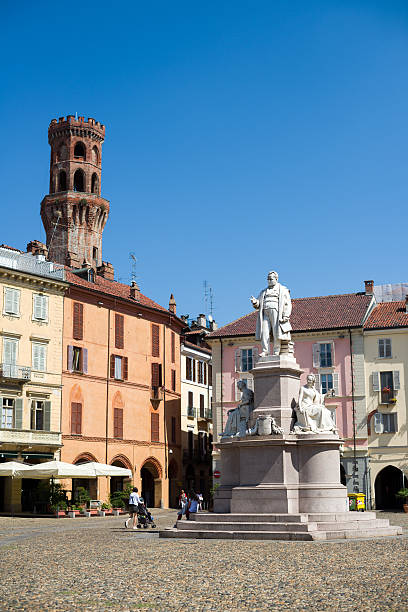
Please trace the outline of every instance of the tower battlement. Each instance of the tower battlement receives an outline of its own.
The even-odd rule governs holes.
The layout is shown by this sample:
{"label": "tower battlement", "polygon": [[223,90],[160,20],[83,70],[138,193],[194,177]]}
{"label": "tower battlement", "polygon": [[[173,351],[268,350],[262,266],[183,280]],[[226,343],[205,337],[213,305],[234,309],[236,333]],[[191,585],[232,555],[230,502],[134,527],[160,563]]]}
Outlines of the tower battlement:
{"label": "tower battlement", "polygon": [[105,135],[105,125],[97,121],[93,118],[88,118],[87,122],[84,117],[81,116],[76,118],[74,115],[68,115],[65,117],[61,117],[58,119],[52,119],[49,126],[48,133],[49,142],[51,145],[51,140],[64,134],[70,133],[76,136],[97,138],[101,142],[103,142]]}

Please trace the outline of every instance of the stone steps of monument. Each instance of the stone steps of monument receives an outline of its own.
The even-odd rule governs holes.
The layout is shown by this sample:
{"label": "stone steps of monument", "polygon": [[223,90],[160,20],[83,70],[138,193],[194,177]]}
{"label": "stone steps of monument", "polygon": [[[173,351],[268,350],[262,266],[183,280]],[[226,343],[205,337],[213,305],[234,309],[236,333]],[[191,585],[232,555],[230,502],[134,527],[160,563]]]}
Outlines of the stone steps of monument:
{"label": "stone steps of monument", "polygon": [[390,522],[386,519],[375,519],[362,521],[360,520],[354,520],[350,519],[349,521],[325,522],[321,522],[311,523],[317,525],[317,529],[322,531],[339,530],[346,530],[367,529],[388,527]]}
{"label": "stone steps of monument", "polygon": [[[189,522],[177,521],[177,529],[184,531],[198,530],[211,531],[247,531],[278,532],[292,531],[297,532],[305,532],[305,533],[318,530],[318,523],[303,523],[253,522],[247,520],[243,522],[210,522],[212,521],[200,522],[195,527]],[[332,524],[332,528],[334,528],[334,524]]]}
{"label": "stone steps of monument", "polygon": [[232,514],[228,513],[220,514],[222,513],[206,513],[204,514],[197,514],[191,515],[190,520],[197,522],[243,522],[247,521],[252,523],[257,522],[295,522],[299,523],[308,522],[308,514],[250,514],[244,513],[240,514],[236,513]]}
{"label": "stone steps of monument", "polygon": [[159,536],[163,538],[180,538],[203,539],[220,539],[265,540],[305,541],[320,540],[325,540],[325,533],[317,531],[313,532],[262,531],[240,531],[226,530],[222,531],[214,530],[203,530],[199,529],[189,530],[182,530],[175,528],[170,528],[160,532]]}
{"label": "stone steps of monument", "polygon": [[361,522],[376,520],[376,512],[346,512],[342,513],[308,513],[286,514],[282,513],[278,514],[274,513],[265,514],[211,513],[195,514],[191,515],[190,520],[197,522],[238,522],[262,522],[269,523],[273,522],[284,523],[330,522],[347,522],[351,520]]}
{"label": "stone steps of monument", "polygon": [[359,525],[359,529],[347,529],[322,531],[319,533],[324,533],[327,540],[344,539],[371,538],[402,535],[402,528],[397,526],[379,527],[366,528]]}
{"label": "stone steps of monument", "polygon": [[352,520],[365,521],[372,520],[376,520],[376,513],[371,511],[365,512],[357,512],[345,511],[347,512],[325,513],[307,513],[305,516],[307,521],[319,522],[327,522],[340,521],[340,522]]}
{"label": "stone steps of monument", "polygon": [[273,540],[296,541],[307,541],[344,540],[362,538],[372,538],[388,536],[394,537],[402,534],[402,527],[390,526],[381,528],[377,527],[372,528],[346,529],[323,531],[318,530],[306,532],[286,531],[262,531],[206,530],[198,529],[182,530],[175,528],[171,528],[160,532],[160,537],[167,538],[215,539],[254,540]]}

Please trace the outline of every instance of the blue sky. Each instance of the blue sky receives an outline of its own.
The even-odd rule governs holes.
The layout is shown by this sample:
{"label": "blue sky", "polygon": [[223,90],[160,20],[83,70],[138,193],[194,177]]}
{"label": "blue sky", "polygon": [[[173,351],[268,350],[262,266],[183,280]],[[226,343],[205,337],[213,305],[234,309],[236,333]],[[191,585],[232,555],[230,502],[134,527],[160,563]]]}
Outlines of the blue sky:
{"label": "blue sky", "polygon": [[50,119],[68,114],[91,116],[107,125],[102,168],[102,195],[111,201],[111,215],[104,232],[103,258],[114,263],[117,278],[129,283],[131,270],[129,252],[136,253],[138,281],[144,293],[166,306],[171,291],[175,294],[179,314],[203,312],[203,280],[213,287],[215,318],[222,324],[250,311],[249,296],[264,287],[267,270],[276,269],[294,297],[360,291],[366,278],[379,283],[407,281],[407,209],[408,5],[407,1],[343,0],[231,2],[84,2],[75,4],[23,1],[17,4],[7,1],[2,3],[3,29],[0,44],[3,63],[0,109],[2,120],[1,173],[2,217],[0,242],[23,248],[30,239],[46,239],[39,213],[41,200],[48,191],[50,153],[46,135]]}

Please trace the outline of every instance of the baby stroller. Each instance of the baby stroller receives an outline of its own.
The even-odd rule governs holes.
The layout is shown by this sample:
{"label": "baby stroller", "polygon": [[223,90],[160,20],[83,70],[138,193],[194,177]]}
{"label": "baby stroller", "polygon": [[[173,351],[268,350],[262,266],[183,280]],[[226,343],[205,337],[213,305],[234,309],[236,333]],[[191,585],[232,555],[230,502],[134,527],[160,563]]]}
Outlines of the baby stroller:
{"label": "baby stroller", "polygon": [[140,503],[138,504],[137,519],[137,528],[148,528],[149,524],[152,528],[156,528],[153,517],[146,507],[143,498],[140,498]]}

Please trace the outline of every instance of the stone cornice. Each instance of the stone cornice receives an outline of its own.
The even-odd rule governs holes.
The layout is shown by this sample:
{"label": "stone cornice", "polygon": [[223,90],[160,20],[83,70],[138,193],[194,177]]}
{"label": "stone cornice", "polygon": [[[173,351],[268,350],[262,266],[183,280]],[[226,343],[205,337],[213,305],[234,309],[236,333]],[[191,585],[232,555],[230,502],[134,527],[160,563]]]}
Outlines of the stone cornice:
{"label": "stone cornice", "polygon": [[44,291],[52,291],[60,293],[63,295],[67,290],[70,285],[66,282],[61,280],[48,278],[13,269],[5,268],[0,266],[0,281],[8,280],[16,284],[27,284],[31,288],[35,288]]}

